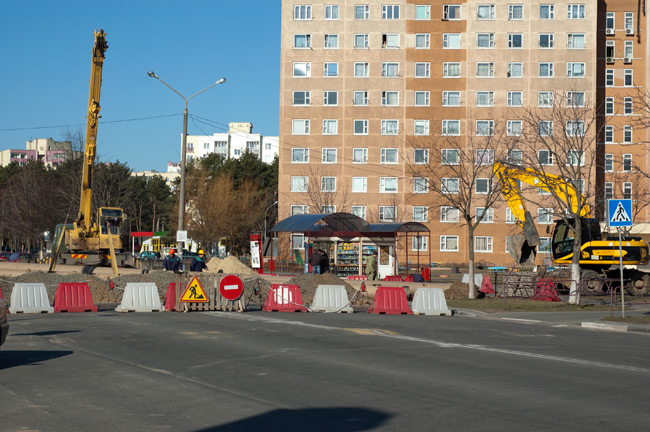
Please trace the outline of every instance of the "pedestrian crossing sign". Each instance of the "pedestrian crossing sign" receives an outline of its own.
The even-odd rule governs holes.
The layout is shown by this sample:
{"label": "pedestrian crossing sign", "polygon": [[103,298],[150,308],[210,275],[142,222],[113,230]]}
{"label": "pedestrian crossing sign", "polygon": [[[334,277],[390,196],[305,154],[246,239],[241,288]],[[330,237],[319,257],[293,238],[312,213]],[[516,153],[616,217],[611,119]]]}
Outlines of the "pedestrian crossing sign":
{"label": "pedestrian crossing sign", "polygon": [[608,225],[611,227],[628,227],[633,225],[632,208],[632,204],[630,199],[610,199],[608,202]]}
{"label": "pedestrian crossing sign", "polygon": [[194,276],[181,297],[180,302],[204,303],[209,301],[208,297],[203,289],[201,284],[197,276]]}

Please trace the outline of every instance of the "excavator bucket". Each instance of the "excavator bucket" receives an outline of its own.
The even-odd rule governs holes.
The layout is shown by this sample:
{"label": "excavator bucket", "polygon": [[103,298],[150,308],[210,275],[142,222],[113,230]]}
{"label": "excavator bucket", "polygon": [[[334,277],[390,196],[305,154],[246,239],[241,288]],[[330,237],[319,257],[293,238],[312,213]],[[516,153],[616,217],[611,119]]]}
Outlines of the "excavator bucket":
{"label": "excavator bucket", "polygon": [[506,240],[509,253],[518,264],[535,265],[536,250],[536,246],[530,246],[524,234],[515,234],[517,235],[508,236]]}

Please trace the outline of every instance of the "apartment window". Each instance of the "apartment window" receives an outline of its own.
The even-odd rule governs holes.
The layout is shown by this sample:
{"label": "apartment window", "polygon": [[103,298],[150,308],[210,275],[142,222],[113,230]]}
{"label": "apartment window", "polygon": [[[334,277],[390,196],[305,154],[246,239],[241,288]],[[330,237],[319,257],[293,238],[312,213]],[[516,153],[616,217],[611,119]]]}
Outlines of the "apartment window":
{"label": "apartment window", "polygon": [[325,5],[325,20],[338,20],[339,18],[339,6],[337,5]]}
{"label": "apartment window", "polygon": [[512,150],[508,150],[507,155],[507,161],[512,164],[516,165],[520,165],[523,161],[523,150],[513,149]]}
{"label": "apartment window", "polygon": [[311,35],[309,34],[298,34],[294,35],[294,48],[300,49],[304,49],[311,48]]}
{"label": "apartment window", "polygon": [[310,91],[293,91],[293,105],[310,105]]}
{"label": "apartment window", "polygon": [[382,19],[387,20],[395,19],[399,19],[400,17],[400,6],[398,5],[382,5]]}
{"label": "apartment window", "polygon": [[368,162],[368,149],[366,148],[354,148],[353,151],[353,155],[352,162],[355,163],[362,163],[364,164]]}
{"label": "apartment window", "polygon": [[541,20],[548,19],[554,19],[554,5],[550,4],[543,4],[541,5],[540,6],[540,11],[539,15]]}
{"label": "apartment window", "polygon": [[509,62],[508,65],[508,69],[507,76],[510,78],[521,78],[523,75],[523,63],[515,62]]}
{"label": "apartment window", "polygon": [[351,209],[351,213],[363,219],[366,219],[366,206],[352,206]]}
{"label": "apartment window", "polygon": [[606,79],[605,84],[606,82],[606,87],[610,87],[614,86],[614,69],[607,69],[605,70],[606,74]]}
{"label": "apartment window", "polygon": [[606,17],[606,29],[610,30],[608,29],[614,30],[615,28],[615,13],[613,12],[607,12]]}
{"label": "apartment window", "polygon": [[352,192],[355,193],[366,193],[367,191],[367,178],[365,177],[352,177]]}
{"label": "apartment window", "polygon": [[494,163],[494,150],[490,149],[475,149],[475,157],[476,155],[475,164],[477,165],[489,165]]}
{"label": "apartment window", "polygon": [[585,103],[585,92],[581,91],[570,91],[566,93],[566,100],[567,106],[572,107],[583,107]]}
{"label": "apartment window", "polygon": [[339,122],[335,119],[324,119],[323,122],[323,135],[337,135],[338,123]]}
{"label": "apartment window", "polygon": [[631,69],[625,69],[624,72],[624,85],[627,86],[633,86],[633,70]]}
{"label": "apartment window", "polygon": [[520,91],[508,91],[507,94],[507,106],[522,106],[522,92]]}
{"label": "apartment window", "polygon": [[475,182],[475,192],[478,194],[488,194],[491,190],[491,179],[485,178],[477,178]]}
{"label": "apartment window", "polygon": [[523,34],[517,33],[510,33],[512,34],[508,34],[508,48],[522,48],[523,44]]}
{"label": "apartment window", "polygon": [[459,5],[443,5],[443,20],[460,20],[461,18],[461,6]]}
{"label": "apartment window", "polygon": [[613,126],[605,126],[604,139],[606,144],[607,143],[613,143],[614,131],[614,130]]}
{"label": "apartment window", "polygon": [[605,114],[608,115],[613,115],[614,113],[614,98],[612,97],[609,97],[605,98]]}
{"label": "apartment window", "polygon": [[399,34],[382,34],[382,48],[396,49],[400,47],[400,38]]}
{"label": "apartment window", "polygon": [[611,182],[605,182],[604,185],[604,200],[613,199],[614,194],[613,193],[613,183]]}
{"label": "apartment window", "polygon": [[379,221],[382,222],[394,222],[396,219],[396,207],[394,206],[379,206]]}
{"label": "apartment window", "polygon": [[477,91],[476,94],[476,105],[480,107],[484,107],[493,106],[494,104],[494,95],[492,91]]}
{"label": "apartment window", "polygon": [[624,128],[624,143],[628,144],[633,142],[633,129],[631,125],[625,125]]}
{"label": "apartment window", "polygon": [[291,176],[291,192],[308,192],[308,177],[306,176]]}
{"label": "apartment window", "polygon": [[359,63],[354,63],[354,76],[357,77],[368,77],[369,75],[369,64],[366,62],[363,62]]}
{"label": "apartment window", "polygon": [[568,137],[581,136],[585,136],[585,125],[584,121],[566,121],[566,134]]}
{"label": "apartment window", "polygon": [[494,76],[494,63],[492,62],[477,62],[477,69],[476,76],[482,78],[493,78]]}
{"label": "apartment window", "polygon": [[355,5],[355,19],[358,20],[368,20],[369,18],[369,5]]}
{"label": "apartment window", "polygon": [[442,149],[442,165],[459,165],[460,161],[460,149]]}
{"label": "apartment window", "polygon": [[445,62],[444,64],[443,62],[443,77],[446,78],[457,78],[461,76],[460,71],[460,63],[449,63]]}
{"label": "apartment window", "polygon": [[485,4],[483,5],[478,5],[477,8],[477,19],[482,20],[493,20],[495,17],[495,5],[493,4]]}
{"label": "apartment window", "polygon": [[448,49],[459,49],[460,47],[461,41],[461,37],[460,33],[444,33],[443,36],[443,48]]}
{"label": "apartment window", "polygon": [[293,148],[292,151],[292,163],[308,163],[309,161],[309,149],[305,148]]}
{"label": "apartment window", "polygon": [[382,148],[381,151],[381,163],[384,164],[397,164],[398,162],[398,150],[395,148]]}
{"label": "apartment window", "polygon": [[507,136],[521,136],[523,128],[523,124],[521,120],[508,120],[507,123]]}
{"label": "apartment window", "polygon": [[510,208],[506,208],[506,210],[505,223],[509,224],[513,224],[516,223],[516,219],[514,215],[514,214]]}
{"label": "apartment window", "polygon": [[321,192],[335,192],[336,190],[336,177],[327,176],[323,176],[322,178],[321,176]]}
{"label": "apartment window", "polygon": [[494,133],[494,120],[476,120],[476,136],[492,136]]}
{"label": "apartment window", "polygon": [[567,18],[570,19],[584,19],[585,17],[585,5],[583,4],[569,4],[568,7],[568,11]]}
{"label": "apartment window", "polygon": [[336,91],[323,91],[323,105],[338,105],[338,92]]}
{"label": "apartment window", "polygon": [[430,47],[430,34],[416,34],[415,39],[415,48],[418,49],[429,49]]}
{"label": "apartment window", "polygon": [[293,66],[293,77],[310,77],[311,75],[311,67],[310,63],[294,63]]}
{"label": "apartment window", "polygon": [[624,113],[625,115],[629,115],[633,114],[633,106],[632,97],[625,97],[624,100]]}
{"label": "apartment window", "polygon": [[606,51],[605,56],[607,57],[606,59],[606,63],[613,63],[613,58],[616,57],[615,48],[615,41],[611,40],[607,40],[606,43]]}
{"label": "apartment window", "polygon": [[495,44],[495,37],[494,33],[478,33],[477,36],[477,48],[494,48]]}
{"label": "apartment window", "polygon": [[634,42],[632,41],[624,41],[624,57],[630,59],[634,58],[633,57],[633,46]]}
{"label": "apartment window", "polygon": [[415,77],[418,78],[429,78],[430,76],[430,63],[428,62],[416,62],[415,65]]}
{"label": "apartment window", "polygon": [[568,62],[567,65],[567,77],[582,78],[586,77],[585,76],[585,63],[577,62]]}
{"label": "apartment window", "polygon": [[553,77],[553,63],[552,63],[542,62],[544,63],[539,63],[539,77],[542,78],[549,78]]}
{"label": "apartment window", "polygon": [[427,193],[428,191],[428,178],[423,178],[417,177],[419,178],[414,178],[413,187],[414,187],[413,192],[414,193]]}
{"label": "apartment window", "polygon": [[414,163],[417,164],[427,164],[429,161],[429,150],[427,149],[414,149]]}
{"label": "apartment window", "polygon": [[429,120],[414,120],[414,135],[424,136],[428,136],[429,134]]}
{"label": "apartment window", "polygon": [[397,91],[382,91],[381,96],[382,96],[381,101],[382,106],[398,106],[399,104],[399,92]]}
{"label": "apartment window", "polygon": [[475,239],[475,246],[474,248],[475,252],[486,253],[491,253],[493,250],[493,236],[476,236]]}
{"label": "apartment window", "polygon": [[485,209],[485,207],[476,207],[475,210],[475,220],[480,223],[493,223],[494,221],[494,217],[493,215],[494,213],[492,208]]}
{"label": "apartment window", "polygon": [[460,135],[460,120],[442,120],[442,125],[441,136],[456,136]]}
{"label": "apartment window", "polygon": [[338,63],[336,62],[325,62],[324,65],[323,76],[326,77],[337,77],[338,75]]}
{"label": "apartment window", "polygon": [[312,6],[310,5],[295,5],[294,8],[294,20],[311,20],[312,18]]}
{"label": "apartment window", "polygon": [[633,165],[632,154],[624,154],[623,157],[623,171],[626,172],[631,172],[632,170]]}
{"label": "apartment window", "polygon": [[572,49],[585,49],[586,44],[585,41],[585,34],[581,34],[569,33],[567,36],[567,48]]}
{"label": "apartment window", "polygon": [[326,214],[331,214],[336,213],[336,206],[334,205],[322,205],[321,208],[321,213]]}
{"label": "apartment window", "polygon": [[384,135],[397,135],[398,133],[398,120],[382,120],[381,123],[381,134]]}
{"label": "apartment window", "polygon": [[451,223],[455,223],[459,222],[459,212],[457,208],[449,206],[442,206],[440,209],[440,222]]}
{"label": "apartment window", "polygon": [[292,134],[295,135],[309,135],[310,133],[310,120],[306,119],[294,119],[292,122]]}
{"label": "apartment window", "polygon": [[457,252],[459,249],[459,236],[440,236],[440,252]]}
{"label": "apartment window", "polygon": [[430,98],[430,92],[428,91],[416,91],[415,94],[415,106],[429,106]]}
{"label": "apartment window", "polygon": [[548,49],[552,49],[555,45],[555,36],[551,33],[541,33],[539,36],[537,45],[541,48]]}
{"label": "apartment window", "polygon": [[553,209],[551,208],[538,208],[537,211],[537,222],[540,224],[549,224],[553,223]]}
{"label": "apartment window", "polygon": [[441,188],[443,193],[456,194],[459,192],[459,179],[457,178],[443,178],[442,181],[442,188]]}
{"label": "apartment window", "polygon": [[623,198],[626,199],[632,199],[632,183],[630,182],[624,182],[623,185]]}
{"label": "apartment window", "polygon": [[442,98],[442,105],[445,106],[460,106],[460,92],[458,91],[443,91]]}
{"label": "apartment window", "polygon": [[539,121],[538,124],[538,132],[539,136],[552,136],[553,132],[553,122],[551,121]]}
{"label": "apartment window", "polygon": [[567,163],[566,164],[570,166],[584,166],[585,162],[585,156],[583,151],[577,150],[567,150],[566,155],[567,159]]}
{"label": "apartment window", "polygon": [[339,46],[338,41],[338,35],[336,34],[325,34],[324,37],[324,48],[327,49],[338,49]]}
{"label": "apartment window", "polygon": [[604,165],[604,171],[607,172],[613,172],[614,159],[613,154],[605,154]]}
{"label": "apartment window", "polygon": [[354,122],[354,134],[357,135],[367,135],[368,133],[368,120],[364,119],[363,120],[359,120],[355,119]]}
{"label": "apartment window", "polygon": [[[291,215],[308,214],[308,206],[306,205],[292,205],[291,208]],[[302,242],[300,242],[300,246],[298,247],[302,247]],[[298,235],[302,237],[302,233]]]}
{"label": "apartment window", "polygon": [[359,49],[367,49],[369,46],[369,41],[368,34],[355,34],[354,37],[354,48]]}
{"label": "apartment window", "polygon": [[413,221],[416,222],[428,222],[428,207],[424,206],[413,206]]}
{"label": "apartment window", "polygon": [[511,20],[522,20],[523,18],[523,5],[509,5],[508,8],[508,19]]}
{"label": "apartment window", "polygon": [[353,102],[355,106],[367,106],[368,102],[368,92],[366,91],[354,91],[354,97]]}
{"label": "apartment window", "polygon": [[398,77],[399,71],[399,63],[389,63],[386,62],[382,63],[382,76],[385,77]]}
{"label": "apartment window", "polygon": [[380,193],[397,193],[397,177],[380,177]]}
{"label": "apartment window", "polygon": [[551,151],[547,150],[538,150],[538,160],[540,165],[544,166],[548,166],[553,165],[553,154]]}
{"label": "apartment window", "polygon": [[430,6],[428,5],[416,5],[416,14],[415,19],[418,20],[429,20],[430,18]]}

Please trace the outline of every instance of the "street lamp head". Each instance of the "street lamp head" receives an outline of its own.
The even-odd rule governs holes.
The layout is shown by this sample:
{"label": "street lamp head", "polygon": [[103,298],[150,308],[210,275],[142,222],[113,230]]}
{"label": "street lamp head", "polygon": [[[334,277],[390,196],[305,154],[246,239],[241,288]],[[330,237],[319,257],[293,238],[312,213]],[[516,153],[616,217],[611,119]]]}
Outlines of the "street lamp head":
{"label": "street lamp head", "polygon": [[147,74],[149,77],[158,79],[158,77],[153,71],[149,70],[147,73]]}
{"label": "street lamp head", "polygon": [[226,82],[226,78],[222,78],[220,79],[215,83],[218,84],[222,84]]}

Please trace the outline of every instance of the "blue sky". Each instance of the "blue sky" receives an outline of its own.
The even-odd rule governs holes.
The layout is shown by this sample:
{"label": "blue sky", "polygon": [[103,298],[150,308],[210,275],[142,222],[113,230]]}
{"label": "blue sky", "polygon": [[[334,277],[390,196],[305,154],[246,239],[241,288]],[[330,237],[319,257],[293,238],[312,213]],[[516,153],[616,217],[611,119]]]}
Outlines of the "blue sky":
{"label": "blue sky", "polygon": [[188,133],[202,135],[225,131],[229,122],[253,122],[253,132],[271,135],[278,135],[280,71],[280,30],[281,0],[157,0],[0,0],[0,150],[12,148],[24,149],[26,140],[51,137],[59,141],[67,126],[84,130],[85,126],[94,29],[104,28],[109,46],[104,66],[101,99],[101,118],[98,133],[98,158],[103,161],[119,161],[127,163],[133,170],[166,170],[167,161],[179,161],[184,101],[158,81],[147,76],[147,71],[151,70],[186,97],[208,86],[221,77],[226,77],[227,81],[189,100],[189,114],[209,120],[210,125],[188,121]]}

